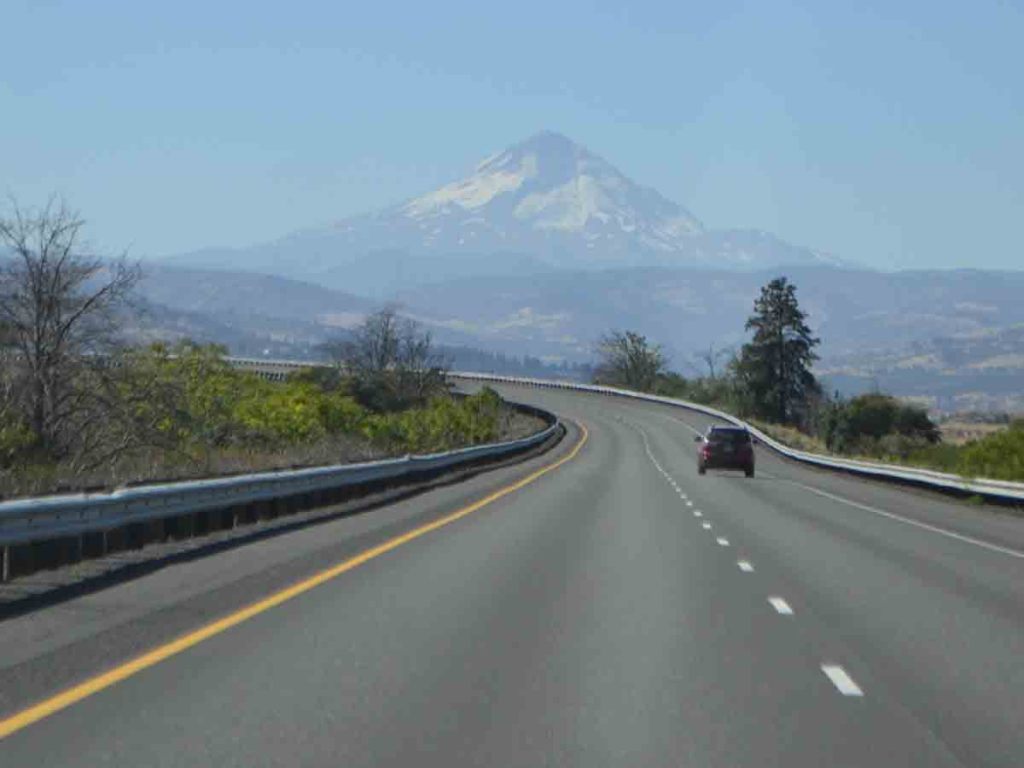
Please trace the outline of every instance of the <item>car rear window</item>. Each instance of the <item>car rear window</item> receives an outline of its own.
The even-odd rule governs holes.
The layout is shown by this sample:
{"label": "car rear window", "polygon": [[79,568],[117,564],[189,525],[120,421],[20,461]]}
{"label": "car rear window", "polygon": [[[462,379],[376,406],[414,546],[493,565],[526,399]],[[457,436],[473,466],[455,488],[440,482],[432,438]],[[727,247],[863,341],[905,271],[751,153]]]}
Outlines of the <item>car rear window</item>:
{"label": "car rear window", "polygon": [[708,436],[709,442],[716,443],[748,444],[750,441],[750,434],[745,430],[716,430],[710,432]]}

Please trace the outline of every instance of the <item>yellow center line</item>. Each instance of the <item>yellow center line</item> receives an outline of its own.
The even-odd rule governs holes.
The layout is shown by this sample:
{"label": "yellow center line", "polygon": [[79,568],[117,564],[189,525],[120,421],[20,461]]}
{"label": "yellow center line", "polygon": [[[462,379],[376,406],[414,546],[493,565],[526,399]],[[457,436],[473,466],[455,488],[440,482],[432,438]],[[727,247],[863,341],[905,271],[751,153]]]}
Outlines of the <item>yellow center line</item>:
{"label": "yellow center line", "polygon": [[446,516],[399,535],[252,604],[156,648],[101,674],[95,676],[0,721],[0,740],[30,725],[97,693],[198,644],[335,578],[342,574],[424,535],[446,526],[502,498],[519,490],[575,458],[588,440],[589,433],[584,424],[578,424],[581,434],[580,438],[567,455],[520,480],[502,488]]}

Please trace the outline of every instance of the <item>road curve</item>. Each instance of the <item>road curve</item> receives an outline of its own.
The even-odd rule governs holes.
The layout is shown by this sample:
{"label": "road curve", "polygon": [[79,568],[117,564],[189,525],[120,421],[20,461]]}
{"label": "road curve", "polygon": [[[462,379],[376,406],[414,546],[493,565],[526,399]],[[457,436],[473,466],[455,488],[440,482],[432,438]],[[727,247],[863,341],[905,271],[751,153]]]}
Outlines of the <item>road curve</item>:
{"label": "road curve", "polygon": [[[507,387],[507,396],[544,406],[587,427],[590,440],[570,459],[581,433],[575,428],[555,453],[374,510],[183,563],[0,624],[0,719],[166,643],[401,535],[408,540],[41,719],[0,740],[0,765],[240,765],[889,766],[1020,766],[1024,760],[1024,529],[1021,520],[930,496],[802,468],[760,452],[757,478],[733,474],[696,475],[692,436],[708,419],[685,411],[604,397]],[[407,535],[566,458],[563,465],[441,527],[414,538]]]}

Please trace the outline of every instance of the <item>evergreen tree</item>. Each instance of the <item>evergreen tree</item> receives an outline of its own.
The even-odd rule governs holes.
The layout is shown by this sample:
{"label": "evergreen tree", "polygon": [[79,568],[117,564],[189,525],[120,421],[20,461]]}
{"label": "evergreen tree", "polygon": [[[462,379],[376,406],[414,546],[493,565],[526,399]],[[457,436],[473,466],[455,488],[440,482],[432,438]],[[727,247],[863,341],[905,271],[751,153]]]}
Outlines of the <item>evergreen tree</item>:
{"label": "evergreen tree", "polygon": [[754,330],[753,340],[743,347],[736,365],[737,380],[753,415],[783,423],[795,422],[804,412],[810,397],[820,392],[820,388],[809,367],[818,358],[813,349],[819,342],[805,322],[805,314],[800,310],[793,285],[784,277],[778,277],[764,287],[754,305],[754,314],[746,321],[746,330]]}

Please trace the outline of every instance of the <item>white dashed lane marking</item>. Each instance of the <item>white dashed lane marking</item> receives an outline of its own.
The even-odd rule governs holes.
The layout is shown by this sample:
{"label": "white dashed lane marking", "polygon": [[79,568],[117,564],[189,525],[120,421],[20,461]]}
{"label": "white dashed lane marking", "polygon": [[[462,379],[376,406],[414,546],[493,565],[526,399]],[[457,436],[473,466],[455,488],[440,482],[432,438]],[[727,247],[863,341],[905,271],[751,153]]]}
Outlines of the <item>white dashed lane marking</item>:
{"label": "white dashed lane marking", "polygon": [[776,611],[778,613],[782,615],[793,615],[794,611],[785,599],[781,597],[774,596],[767,598],[769,602]]}
{"label": "white dashed lane marking", "polygon": [[862,690],[843,668],[842,666],[831,664],[822,664],[821,669],[843,696],[860,697],[864,695]]}
{"label": "white dashed lane marking", "polygon": [[[793,483],[822,496],[881,515],[913,524],[965,541],[1022,558],[1023,553],[994,546],[977,540],[903,518],[881,510],[844,499],[798,483]],[[864,697],[863,691],[841,665],[826,663],[819,666],[841,695],[849,697]],[[677,482],[657,461],[652,453],[646,433],[638,427],[644,442],[645,452],[656,468],[662,474],[688,507],[694,506]],[[768,601],[777,613],[784,616],[794,616],[794,610],[785,599],[779,596],[770,596]],[[742,572],[751,574],[755,570],[751,562],[747,560],[738,560],[737,565]],[[725,537],[717,537],[716,542],[723,547],[730,547],[730,542]],[[706,520],[701,523],[704,530],[712,530],[712,523]],[[704,515],[700,509],[692,509],[694,517],[700,518]],[[684,422],[680,422],[697,434],[702,434]]]}

